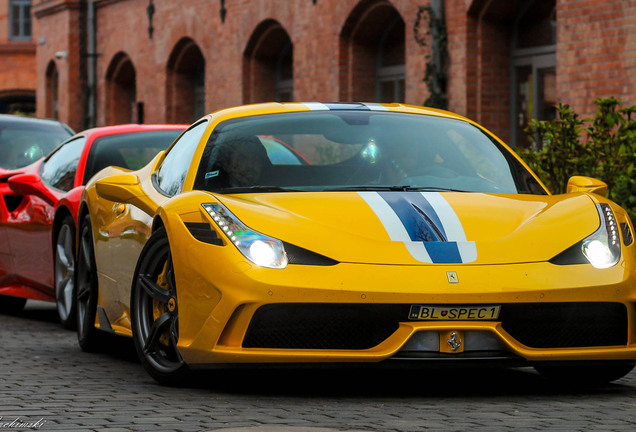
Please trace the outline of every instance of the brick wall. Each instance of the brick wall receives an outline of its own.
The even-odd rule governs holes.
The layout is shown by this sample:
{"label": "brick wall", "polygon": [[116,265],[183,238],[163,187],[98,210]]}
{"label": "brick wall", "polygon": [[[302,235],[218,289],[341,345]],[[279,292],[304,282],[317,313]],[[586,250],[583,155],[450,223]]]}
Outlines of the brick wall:
{"label": "brick wall", "polygon": [[615,96],[630,105],[636,103],[636,1],[620,1],[604,2],[592,0],[562,0],[557,3],[558,28],[557,91],[560,101],[569,103],[575,111],[584,116],[592,116],[595,110],[592,100],[598,97]]}
{"label": "brick wall", "polygon": [[35,92],[37,85],[35,61],[35,57],[36,47],[34,41],[37,36],[35,35],[32,41],[13,41],[9,40],[9,33],[8,0],[0,0],[0,98],[16,95],[26,95],[35,96]]}
{"label": "brick wall", "polygon": [[[97,19],[97,125],[109,123],[107,70],[121,54],[129,59],[135,71],[135,102],[144,102],[146,122],[164,122],[185,111],[174,104],[176,89],[186,85],[179,76],[167,70],[169,59],[179,55],[179,42],[189,38],[199,49],[205,63],[205,109],[210,111],[272,96],[262,83],[268,69],[259,76],[257,59],[245,59],[246,50],[257,38],[257,29],[266,21],[278,23],[293,45],[294,100],[328,100],[373,99],[374,55],[369,53],[369,43],[381,29],[375,29],[373,10],[380,9],[397,12],[404,22],[406,103],[422,104],[429,94],[423,79],[431,46],[417,44],[413,33],[418,7],[427,4],[427,0],[236,0],[225,2],[227,10],[225,22],[220,21],[220,2],[204,0],[175,1],[154,0],[153,35],[149,37],[148,0],[95,0]],[[581,115],[592,115],[594,97],[613,95],[630,104],[636,103],[636,3],[632,1],[557,0],[556,91],[557,101],[571,104]],[[511,42],[514,17],[522,3],[506,0],[444,0],[450,59],[448,74],[449,109],[478,121],[505,140],[511,136]],[[80,30],[87,2],[76,0],[34,0],[37,29],[42,41],[37,47],[35,72],[24,72],[22,77],[37,88],[38,113],[43,114],[47,105],[44,75],[53,61],[59,72],[60,118],[80,130],[85,120],[86,50],[80,43],[84,38]],[[6,10],[6,0],[0,0],[0,32]],[[68,51],[68,57],[60,59],[54,56],[58,51]],[[3,64],[8,64],[7,55],[2,55]]]}

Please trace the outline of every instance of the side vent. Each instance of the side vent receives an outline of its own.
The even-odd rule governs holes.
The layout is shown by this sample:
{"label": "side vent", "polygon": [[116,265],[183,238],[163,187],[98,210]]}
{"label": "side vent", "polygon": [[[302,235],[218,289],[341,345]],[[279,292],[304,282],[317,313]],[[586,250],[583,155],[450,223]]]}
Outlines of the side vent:
{"label": "side vent", "polygon": [[193,237],[199,241],[206,243],[215,245],[220,246],[224,246],[224,242],[218,235],[216,231],[210,227],[208,223],[203,223],[185,222],[185,225]]}
{"label": "side vent", "polygon": [[629,246],[633,241],[633,234],[628,223],[624,222],[619,224],[622,232],[623,242],[625,246]]}
{"label": "side vent", "polygon": [[340,263],[335,260],[300,247],[284,242],[284,247],[288,257],[289,264],[292,265],[294,264],[301,265],[330,266],[338,264]]}
{"label": "side vent", "polygon": [[20,205],[22,202],[24,197],[20,195],[3,195],[4,204],[5,204],[7,211],[11,213],[12,212],[16,210]]}

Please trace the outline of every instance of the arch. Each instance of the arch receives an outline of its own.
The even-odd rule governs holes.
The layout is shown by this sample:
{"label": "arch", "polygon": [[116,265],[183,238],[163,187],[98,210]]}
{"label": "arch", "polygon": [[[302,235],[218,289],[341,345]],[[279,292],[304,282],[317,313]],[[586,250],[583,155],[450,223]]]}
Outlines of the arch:
{"label": "arch", "polygon": [[339,72],[340,100],[392,102],[404,102],[405,96],[405,22],[395,7],[387,0],[362,0],[354,7],[341,30],[339,51],[341,68]]}
{"label": "arch", "polygon": [[493,0],[487,1],[473,0],[468,9],[468,17],[471,24],[466,35],[466,107],[464,113],[489,129],[498,131],[499,137],[513,146],[529,145],[530,141],[523,131],[530,118],[541,118],[540,110],[549,118],[550,114],[549,103],[542,104],[539,88],[544,88],[556,98],[556,19],[555,10],[556,0],[529,0],[521,2],[512,2],[508,0]]}
{"label": "arch", "polygon": [[525,3],[517,13],[513,22],[512,35],[512,53],[511,58],[513,74],[511,78],[513,91],[511,95],[512,104],[511,111],[511,117],[517,120],[512,123],[511,133],[513,146],[529,146],[533,144],[524,131],[532,118],[544,121],[556,119],[556,27],[557,23],[556,10],[556,0],[536,1]]}
{"label": "arch", "polygon": [[46,69],[45,76],[45,116],[54,119],[59,119],[59,74],[55,63],[52,59],[48,64]]}
{"label": "arch", "polygon": [[0,113],[5,114],[16,114],[35,115],[35,107],[36,99],[34,90],[22,89],[12,89],[8,90],[0,90]]}
{"label": "arch", "polygon": [[177,42],[169,57],[167,65],[166,99],[167,103],[166,115],[168,122],[177,123],[191,123],[204,115],[206,110],[205,101],[205,59],[201,50],[194,40],[185,36]]}
{"label": "arch", "polygon": [[293,100],[293,44],[286,30],[276,20],[265,20],[258,25],[252,34],[245,49],[243,63],[243,97],[245,103],[272,101],[284,102]]}
{"label": "arch", "polygon": [[136,72],[133,64],[127,54],[119,52],[112,59],[107,69],[106,76],[106,87],[105,91],[106,109],[106,124],[114,124],[131,123],[135,121],[142,123],[143,121],[142,114],[136,105]]}

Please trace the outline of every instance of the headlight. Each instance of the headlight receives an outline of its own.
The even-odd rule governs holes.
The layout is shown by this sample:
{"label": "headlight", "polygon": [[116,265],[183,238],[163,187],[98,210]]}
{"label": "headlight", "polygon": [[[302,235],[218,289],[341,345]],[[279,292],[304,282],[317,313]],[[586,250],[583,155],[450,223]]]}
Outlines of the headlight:
{"label": "headlight", "polygon": [[584,239],[581,246],[583,254],[590,263],[597,268],[607,268],[616,264],[620,257],[621,248],[619,232],[615,217],[609,205],[605,204],[597,204],[597,208],[600,217],[601,225],[595,233]]}
{"label": "headlight", "polygon": [[202,205],[218,226],[245,257],[255,264],[262,267],[279,269],[286,268],[288,264],[287,256],[282,242],[276,239],[257,232],[251,229],[244,224],[224,206],[219,203],[214,203]]}

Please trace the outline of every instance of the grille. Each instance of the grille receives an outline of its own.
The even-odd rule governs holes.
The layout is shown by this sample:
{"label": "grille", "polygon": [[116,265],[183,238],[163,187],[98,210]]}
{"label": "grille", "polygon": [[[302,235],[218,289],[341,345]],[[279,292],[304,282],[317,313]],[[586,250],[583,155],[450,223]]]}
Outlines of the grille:
{"label": "grille", "polygon": [[[400,322],[408,321],[410,304],[381,304],[371,305],[349,304],[296,304],[266,304],[257,310],[249,326],[243,341],[243,347],[251,348],[306,349],[335,349],[358,350],[369,349],[381,343],[397,330]],[[500,315],[503,328],[520,343],[533,348],[558,348],[627,345],[627,311],[625,305],[618,303],[524,303],[520,304],[503,304]]]}
{"label": "grille", "polygon": [[503,306],[500,316],[503,328],[520,343],[533,348],[555,348],[627,345],[627,311],[625,305],[618,303],[531,303],[529,304],[508,304]]}
{"label": "grille", "polygon": [[304,349],[345,349],[354,350],[367,349],[377,345],[386,339],[397,329],[399,324],[394,305],[381,305],[315,304],[276,304],[263,306],[255,313],[243,342],[244,347]]}

